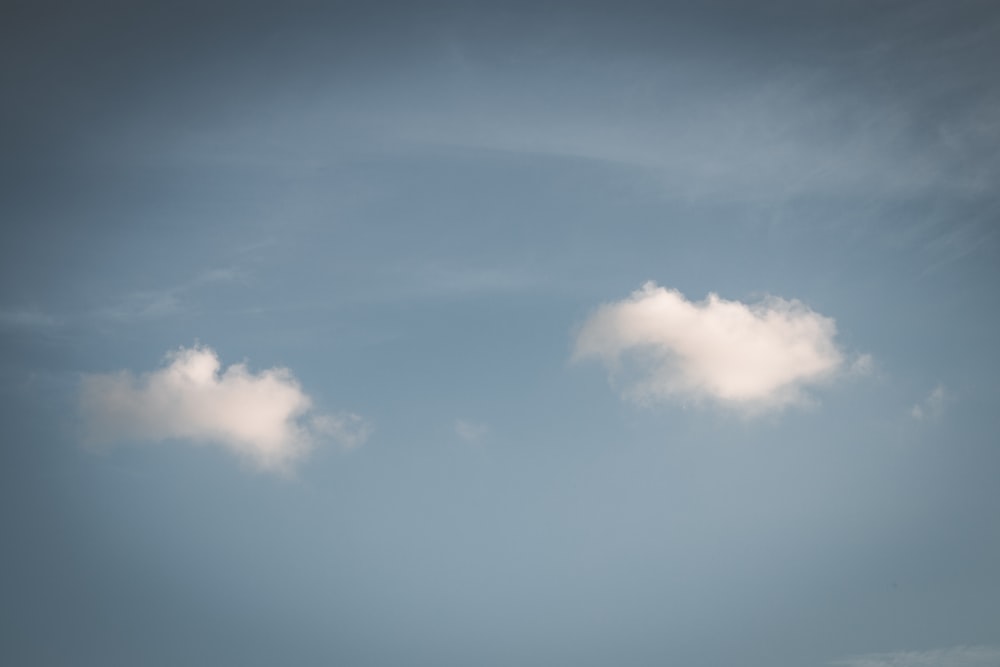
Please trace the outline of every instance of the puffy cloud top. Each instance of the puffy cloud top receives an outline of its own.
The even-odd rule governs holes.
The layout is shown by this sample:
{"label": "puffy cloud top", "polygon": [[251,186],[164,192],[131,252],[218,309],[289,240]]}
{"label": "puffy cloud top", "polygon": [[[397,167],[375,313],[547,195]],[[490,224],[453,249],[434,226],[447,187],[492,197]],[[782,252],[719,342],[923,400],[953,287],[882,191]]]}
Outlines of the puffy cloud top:
{"label": "puffy cloud top", "polygon": [[84,376],[81,389],[81,407],[87,424],[89,440],[94,443],[138,441],[184,440],[222,445],[266,469],[284,470],[311,450],[319,435],[329,436],[347,446],[357,446],[367,435],[370,427],[358,416],[312,415],[310,420],[304,419],[312,411],[312,401],[288,369],[275,367],[254,374],[243,363],[231,365],[223,371],[217,354],[211,348],[195,346],[168,354],[165,367],[138,377],[127,371]]}
{"label": "puffy cloud top", "polygon": [[618,380],[623,378],[625,395],[639,401],[714,399],[720,403],[753,411],[782,407],[801,400],[803,386],[830,378],[843,364],[844,356],[835,343],[836,327],[833,319],[816,313],[800,302],[770,296],[755,305],[726,300],[713,293],[701,302],[689,302],[681,292],[648,282],[625,300],[601,306],[583,325],[576,339],[574,359],[596,358],[605,364]]}

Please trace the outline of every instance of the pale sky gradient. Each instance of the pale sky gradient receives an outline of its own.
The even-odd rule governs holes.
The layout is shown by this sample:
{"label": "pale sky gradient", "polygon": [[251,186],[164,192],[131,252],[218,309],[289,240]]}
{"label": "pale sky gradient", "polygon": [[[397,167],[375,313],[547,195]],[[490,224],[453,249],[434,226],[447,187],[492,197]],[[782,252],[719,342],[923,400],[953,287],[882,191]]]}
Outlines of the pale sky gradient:
{"label": "pale sky gradient", "polygon": [[240,665],[639,667],[995,666],[1000,648],[1000,233],[1000,78],[1000,9],[985,0],[811,0],[545,3],[69,2],[6,2],[0,12],[0,452],[0,663],[16,665]]}

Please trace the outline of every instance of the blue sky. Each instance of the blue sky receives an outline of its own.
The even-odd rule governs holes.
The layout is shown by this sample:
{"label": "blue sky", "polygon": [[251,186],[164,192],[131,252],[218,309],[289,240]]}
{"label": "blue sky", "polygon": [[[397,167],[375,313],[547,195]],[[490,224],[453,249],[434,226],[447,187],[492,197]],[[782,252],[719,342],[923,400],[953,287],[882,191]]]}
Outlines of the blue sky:
{"label": "blue sky", "polygon": [[7,663],[64,665],[738,665],[751,667],[1000,665],[1000,425],[997,376],[1000,89],[988,63],[998,60],[1000,15],[988,2],[719,2],[704,3],[380,4],[15,3],[2,10],[0,142],[0,370],[1,654]]}

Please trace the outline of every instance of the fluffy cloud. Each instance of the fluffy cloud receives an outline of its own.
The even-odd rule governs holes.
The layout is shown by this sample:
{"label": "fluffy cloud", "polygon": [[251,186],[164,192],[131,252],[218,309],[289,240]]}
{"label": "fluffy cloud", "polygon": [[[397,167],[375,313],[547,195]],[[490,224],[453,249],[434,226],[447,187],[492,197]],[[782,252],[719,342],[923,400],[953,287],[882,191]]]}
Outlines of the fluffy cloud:
{"label": "fluffy cloud", "polygon": [[122,442],[180,440],[221,445],[265,469],[286,471],[324,436],[349,448],[362,444],[370,431],[368,424],[357,415],[331,415],[313,414],[311,400],[288,369],[274,368],[254,373],[244,364],[233,364],[223,371],[217,354],[210,347],[180,348],[166,356],[166,364],[158,370],[137,377],[128,371],[84,376],[81,388],[81,407],[88,431],[88,441],[94,444]]}
{"label": "fluffy cloud", "polygon": [[836,328],[833,319],[816,313],[800,302],[771,296],[755,304],[724,300],[713,293],[701,302],[690,302],[679,291],[660,287],[650,281],[627,299],[602,306],[584,323],[576,338],[574,359],[597,359],[605,364],[627,397],[642,402],[709,399],[750,412],[778,408],[803,400],[802,387],[829,379],[844,366],[844,355],[835,343]]}
{"label": "fluffy cloud", "polygon": [[951,648],[923,651],[879,653],[854,656],[832,662],[832,665],[850,667],[992,667],[1000,663],[1000,649],[989,647],[973,647],[960,646]]}

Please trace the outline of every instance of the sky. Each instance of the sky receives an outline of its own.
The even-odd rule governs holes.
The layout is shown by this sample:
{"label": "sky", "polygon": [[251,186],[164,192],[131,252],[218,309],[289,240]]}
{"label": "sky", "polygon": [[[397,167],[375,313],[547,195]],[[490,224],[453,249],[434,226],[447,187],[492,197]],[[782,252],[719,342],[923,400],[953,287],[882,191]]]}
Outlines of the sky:
{"label": "sky", "polygon": [[181,2],[5,2],[0,12],[0,548],[0,659],[20,665],[307,665],[380,666],[993,667],[1000,665],[1000,86],[1000,8],[970,0],[443,3]]}

